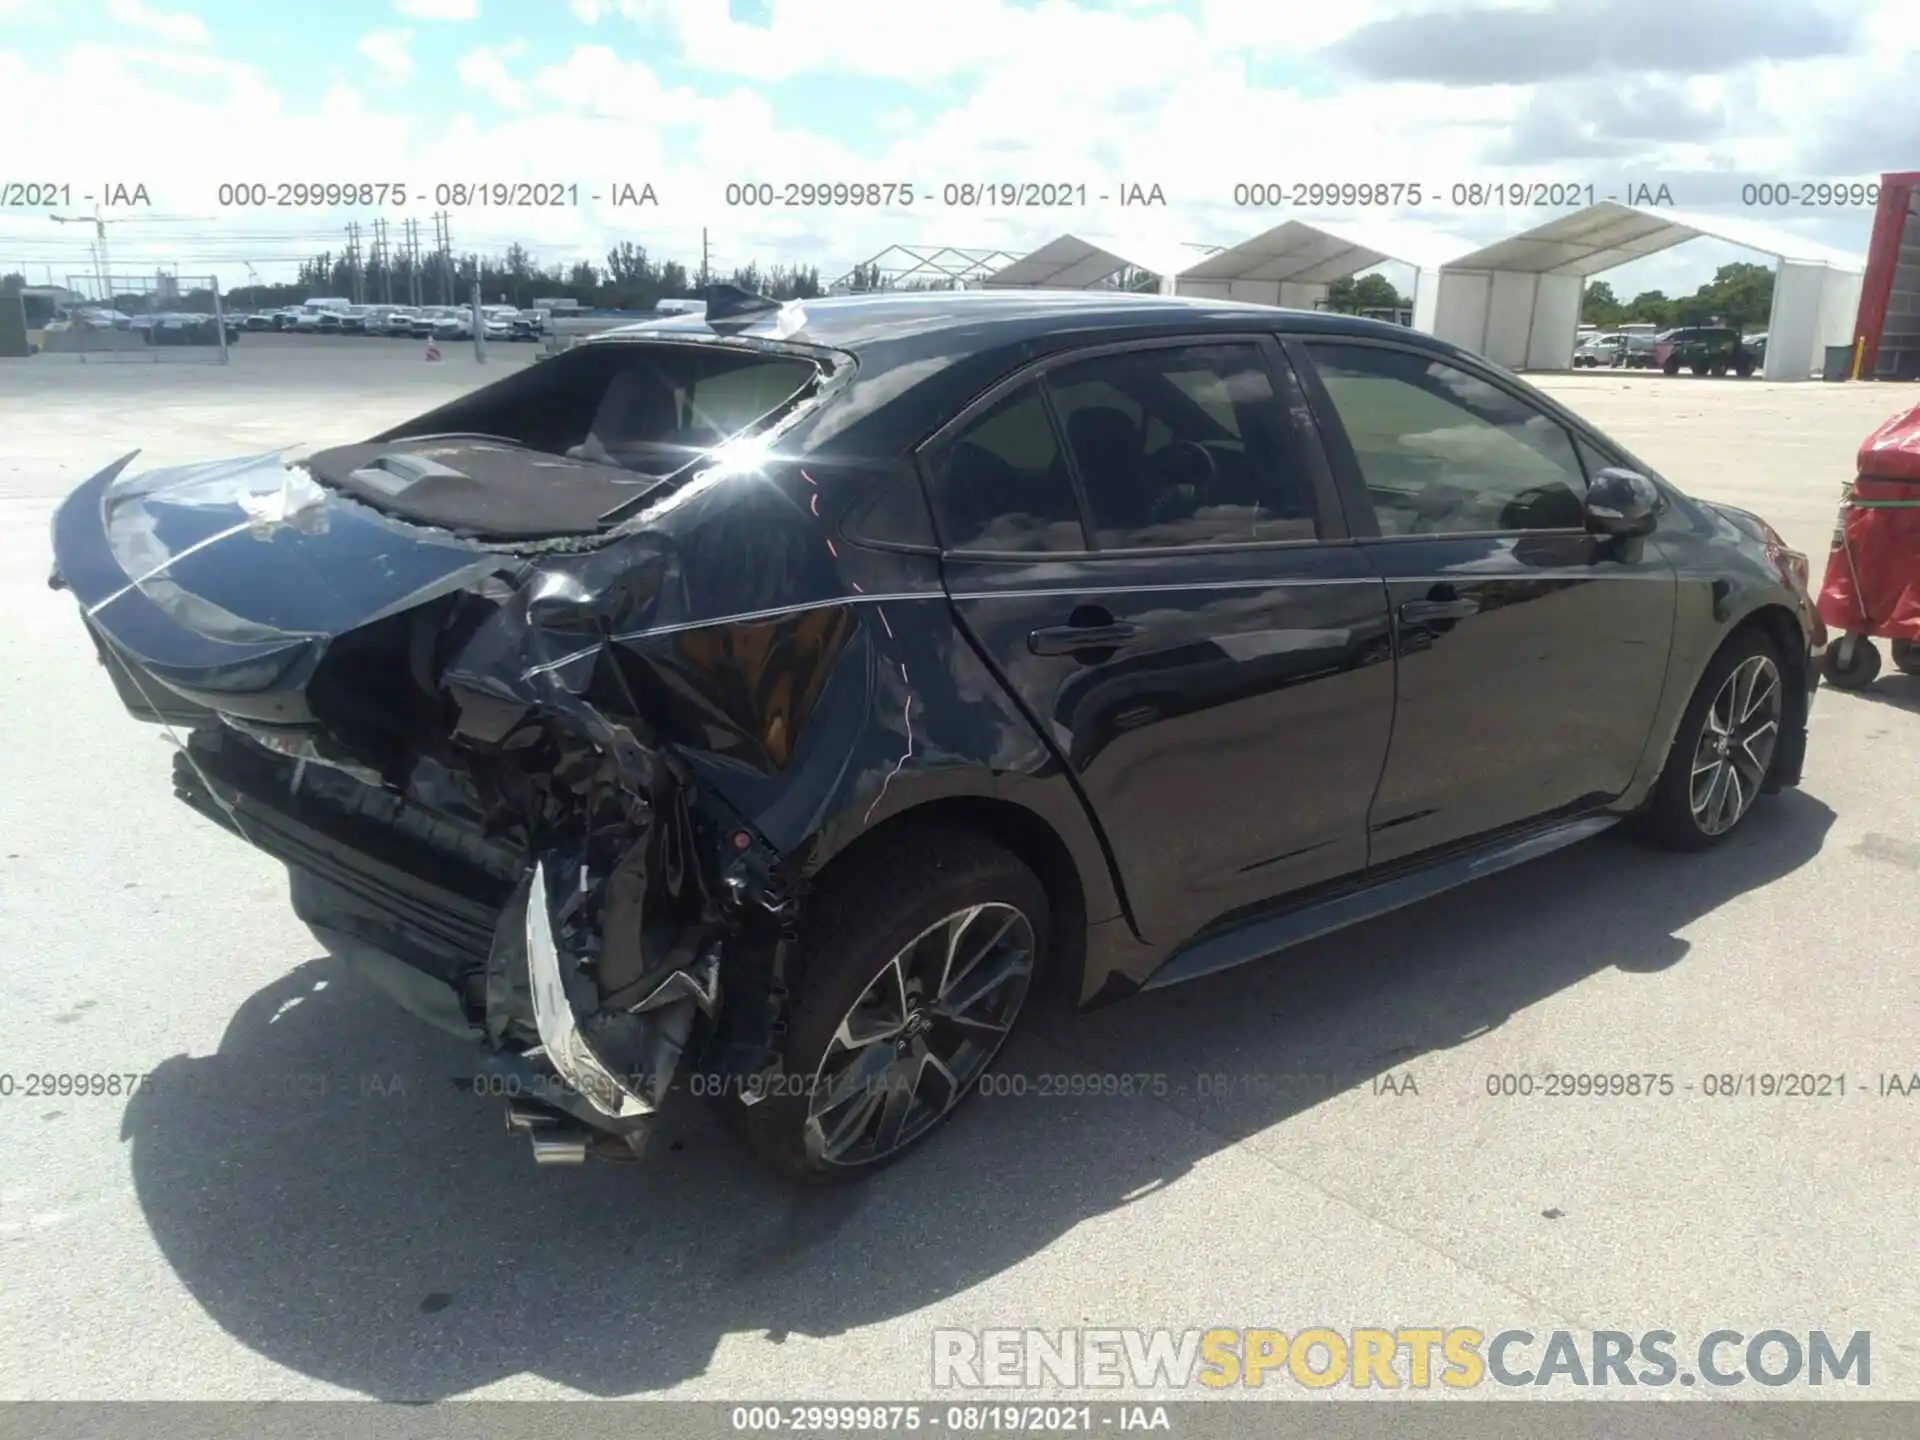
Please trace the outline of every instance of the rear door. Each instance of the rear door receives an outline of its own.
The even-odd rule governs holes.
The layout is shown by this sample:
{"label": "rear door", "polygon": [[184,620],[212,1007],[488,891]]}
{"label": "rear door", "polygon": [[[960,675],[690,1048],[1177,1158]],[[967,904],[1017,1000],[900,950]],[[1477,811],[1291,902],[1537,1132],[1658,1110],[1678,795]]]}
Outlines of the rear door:
{"label": "rear door", "polygon": [[1399,685],[1392,746],[1370,818],[1371,859],[1380,865],[1540,818],[1587,809],[1620,795],[1634,775],[1658,706],[1672,635],[1677,578],[1654,544],[1594,537],[1584,529],[1587,474],[1607,462],[1590,444],[1500,378],[1404,345],[1343,339],[1300,343],[1295,350],[1321,416],[1360,546],[1386,579],[1395,619]]}
{"label": "rear door", "polygon": [[1188,339],[1079,352],[1005,383],[938,435],[922,455],[943,543],[947,583],[961,626],[1070,769],[1112,847],[1136,920],[1151,941],[1177,942],[1219,917],[1366,865],[1366,811],[1386,754],[1394,691],[1385,586],[1344,534],[1339,502],[1296,381],[1270,337]]}

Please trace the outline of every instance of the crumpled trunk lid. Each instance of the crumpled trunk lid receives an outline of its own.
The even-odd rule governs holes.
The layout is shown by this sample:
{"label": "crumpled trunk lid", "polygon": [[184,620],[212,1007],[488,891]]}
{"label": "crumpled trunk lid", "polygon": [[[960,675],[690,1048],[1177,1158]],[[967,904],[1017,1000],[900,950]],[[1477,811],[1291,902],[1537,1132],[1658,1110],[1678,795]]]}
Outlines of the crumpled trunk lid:
{"label": "crumpled trunk lid", "polygon": [[53,584],[72,591],[105,658],[132,663],[111,667],[134,712],[168,718],[214,709],[280,724],[305,718],[297,695],[330,639],[426,603],[515,563],[512,556],[454,536],[408,525],[330,491],[276,453],[128,474],[129,455],[93,477],[61,504],[52,522]]}

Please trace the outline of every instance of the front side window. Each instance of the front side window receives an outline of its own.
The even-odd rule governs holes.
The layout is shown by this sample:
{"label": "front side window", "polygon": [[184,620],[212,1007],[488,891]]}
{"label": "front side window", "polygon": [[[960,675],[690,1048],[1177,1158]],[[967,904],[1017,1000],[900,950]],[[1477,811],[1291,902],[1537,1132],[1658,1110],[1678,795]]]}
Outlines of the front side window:
{"label": "front side window", "polygon": [[1158,348],[1087,358],[1050,372],[1047,383],[1085,491],[1098,545],[1103,549],[1155,548],[1315,539],[1317,532],[1315,497],[1307,472],[1296,456],[1260,350],[1249,343]]}
{"label": "front side window", "polygon": [[1584,525],[1585,474],[1567,430],[1548,415],[1463,369],[1415,352],[1389,348],[1311,342],[1306,346],[1349,440],[1383,535],[1474,533],[1580,528]]}
{"label": "front side window", "polygon": [[1071,478],[1036,381],[1019,387],[969,422],[942,451],[930,477],[941,538],[947,549],[998,552],[1077,551],[1087,549]]}

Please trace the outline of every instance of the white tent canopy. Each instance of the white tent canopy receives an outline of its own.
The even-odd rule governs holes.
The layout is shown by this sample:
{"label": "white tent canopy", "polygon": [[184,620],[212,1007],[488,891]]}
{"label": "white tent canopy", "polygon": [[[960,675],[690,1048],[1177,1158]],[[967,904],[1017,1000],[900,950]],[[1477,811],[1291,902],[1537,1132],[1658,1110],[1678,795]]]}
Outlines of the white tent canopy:
{"label": "white tent canopy", "polygon": [[1175,281],[1178,294],[1306,308],[1324,300],[1332,283],[1388,263],[1408,264],[1416,273],[1413,302],[1415,328],[1432,329],[1440,267],[1463,248],[1458,241],[1408,223],[1376,224],[1362,221],[1331,227],[1289,220],[1187,267]]}
{"label": "white tent canopy", "polygon": [[1805,379],[1820,369],[1825,346],[1848,343],[1864,266],[1863,258],[1743,219],[1633,206],[1607,200],[1447,261],[1440,270],[1435,333],[1511,368],[1568,369],[1578,330],[1582,292],[1587,278],[1698,238],[1711,238],[1773,256],[1777,266],[1765,372],[1769,379]]}
{"label": "white tent canopy", "polygon": [[1160,277],[1160,293],[1171,293],[1171,278],[1187,260],[1174,246],[1166,242],[1144,238],[1117,239],[1105,237],[1091,239],[1065,233],[988,276],[981,282],[986,288],[1102,289],[1128,269],[1140,269]]}

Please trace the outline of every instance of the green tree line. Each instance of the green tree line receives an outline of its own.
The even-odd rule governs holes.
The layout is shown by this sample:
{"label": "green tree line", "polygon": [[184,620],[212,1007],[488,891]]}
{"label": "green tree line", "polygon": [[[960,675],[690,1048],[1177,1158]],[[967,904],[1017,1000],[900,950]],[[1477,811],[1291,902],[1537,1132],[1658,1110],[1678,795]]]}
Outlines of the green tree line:
{"label": "green tree line", "polygon": [[1624,303],[1605,280],[1589,282],[1583,294],[1581,320],[1605,329],[1624,323],[1651,323],[1664,328],[1718,323],[1747,332],[1767,324],[1773,299],[1774,273],[1771,267],[1747,261],[1720,266],[1713,278],[1689,296],[1669,297],[1659,290],[1644,291]]}

